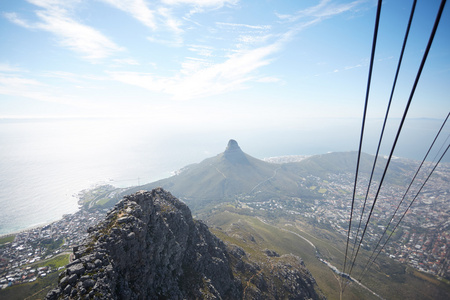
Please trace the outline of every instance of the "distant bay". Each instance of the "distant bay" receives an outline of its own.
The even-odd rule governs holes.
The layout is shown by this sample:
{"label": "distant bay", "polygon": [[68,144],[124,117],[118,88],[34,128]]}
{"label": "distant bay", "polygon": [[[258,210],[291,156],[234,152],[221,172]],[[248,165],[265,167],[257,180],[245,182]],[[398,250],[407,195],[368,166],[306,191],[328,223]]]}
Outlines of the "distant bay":
{"label": "distant bay", "polygon": [[[97,184],[106,183],[119,187],[131,186],[150,182],[170,176],[172,172],[188,164],[195,163],[222,152],[230,138],[236,139],[244,152],[258,158],[288,155],[307,155],[325,153],[331,151],[357,150],[360,121],[356,119],[346,120],[341,119],[331,120],[333,126],[324,126],[323,120],[303,120],[294,126],[282,128],[235,128],[226,124],[221,128],[208,128],[207,124],[199,128],[170,126],[170,122],[164,123],[129,119],[0,119],[0,235],[22,230],[34,226],[58,220],[64,214],[75,212],[78,208],[76,193]],[[435,131],[440,125],[440,120],[417,120],[406,127],[415,134],[410,133],[400,140],[399,152],[395,155],[419,159],[431,141]],[[367,146],[366,152],[373,154],[374,150],[376,130],[368,128]],[[374,128],[380,124],[379,120],[374,120]],[[413,146],[420,140],[423,146]]]}

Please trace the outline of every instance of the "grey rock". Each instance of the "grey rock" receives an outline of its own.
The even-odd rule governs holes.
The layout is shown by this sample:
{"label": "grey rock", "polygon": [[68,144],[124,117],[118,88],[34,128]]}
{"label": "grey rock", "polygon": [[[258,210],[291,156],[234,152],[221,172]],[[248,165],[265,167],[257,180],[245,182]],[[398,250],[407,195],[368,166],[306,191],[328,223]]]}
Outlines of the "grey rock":
{"label": "grey rock", "polygon": [[63,289],[69,282],[69,278],[68,276],[64,276],[60,281],[60,285]]}
{"label": "grey rock", "polygon": [[96,267],[94,263],[89,262],[88,264],[87,262],[86,268],[87,270],[91,270],[95,268]]}
{"label": "grey rock", "polygon": [[72,285],[76,283],[78,279],[78,276],[75,274],[71,274],[73,275],[70,275],[67,282]]}
{"label": "grey rock", "polygon": [[94,286],[95,285],[95,281],[92,279],[88,279],[83,282],[83,287],[86,289],[88,289]]}
{"label": "grey rock", "polygon": [[67,268],[68,275],[75,274],[80,275],[80,276],[85,272],[85,268],[83,264],[82,263],[78,263],[78,264],[73,265]]}
{"label": "grey rock", "polygon": [[[235,278],[233,274],[240,270],[246,274],[257,274],[260,269],[258,265],[242,261],[249,260],[243,249],[236,246],[230,247],[229,253],[226,245],[209,231],[208,227],[200,221],[194,221],[188,207],[163,189],[159,188],[150,192],[141,191],[123,198],[107,215],[106,219],[91,229],[84,245],[80,245],[76,250],[77,262],[69,265],[66,271],[67,276],[63,277],[59,283],[60,289],[49,293],[46,299],[64,298],[61,289],[65,286],[64,293],[72,298],[123,299],[242,299],[243,296],[247,299],[258,299],[271,292],[283,294],[283,291],[270,290],[276,284],[262,275],[255,276],[256,290],[243,295],[242,278]],[[289,257],[289,264],[302,267],[301,272],[291,273],[292,269],[281,264],[274,269],[280,278],[287,282],[285,289],[291,293],[305,293],[308,297],[294,299],[317,299],[313,286],[315,282],[302,265],[301,260]]]}
{"label": "grey rock", "polygon": [[96,259],[94,262],[95,266],[98,267],[102,266],[103,265],[103,261],[99,259]]}
{"label": "grey rock", "polygon": [[72,289],[71,285],[67,285],[64,289],[64,294],[69,295]]}

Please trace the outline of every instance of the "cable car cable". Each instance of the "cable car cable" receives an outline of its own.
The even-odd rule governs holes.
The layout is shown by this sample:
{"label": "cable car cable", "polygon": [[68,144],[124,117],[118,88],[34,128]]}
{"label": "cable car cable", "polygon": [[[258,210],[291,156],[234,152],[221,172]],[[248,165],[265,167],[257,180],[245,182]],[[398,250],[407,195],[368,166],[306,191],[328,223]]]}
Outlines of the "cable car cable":
{"label": "cable car cable", "polygon": [[375,156],[367,189],[364,201],[363,206],[359,220],[358,228],[356,233],[352,251],[351,258],[353,257],[360,230],[363,217],[365,210],[368,197],[374,173],[377,163],[379,153],[385,129],[391,105],[397,81],[403,58],[404,53],[410,30],[416,6],[417,0],[414,0],[412,6],[409,19],[406,30],[401,51],[400,54],[391,92],[387,107],[383,124]]}
{"label": "cable car cable", "polygon": [[425,51],[418,71],[406,106],[399,127],[389,156],[375,196],[373,204],[371,209],[360,241],[354,258],[350,269],[349,274],[350,275],[352,271],[364,237],[378,197],[380,191],[396,146],[408,112],[413,97],[416,89],[427,58],[435,35],[438,27],[445,4],[447,0],[442,0],[439,9],[438,13],[436,17],[434,25]]}
{"label": "cable car cable", "polygon": [[[372,259],[376,251],[392,222],[405,198],[422,167],[425,161],[433,147],[440,134],[446,123],[450,115],[449,113],[440,128],[428,150],[423,159],[421,163],[411,181],[407,189],[392,216],[379,240],[367,262],[363,269],[361,277],[365,274],[376,259],[389,240],[391,236],[395,230],[396,226],[395,227],[391,234],[385,242],[378,253],[372,261]],[[438,153],[442,150],[442,146],[438,152]],[[443,145],[445,145],[446,140]]]}

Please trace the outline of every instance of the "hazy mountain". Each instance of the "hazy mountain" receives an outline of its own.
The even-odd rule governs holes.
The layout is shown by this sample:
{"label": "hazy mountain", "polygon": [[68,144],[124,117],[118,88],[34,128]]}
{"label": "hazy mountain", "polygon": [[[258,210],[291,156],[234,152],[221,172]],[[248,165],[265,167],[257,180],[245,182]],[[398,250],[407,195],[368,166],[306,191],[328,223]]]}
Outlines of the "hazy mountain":
{"label": "hazy mountain", "polygon": [[282,194],[298,194],[299,187],[297,182],[300,178],[296,174],[283,170],[280,165],[269,163],[255,158],[243,152],[235,140],[230,140],[224,152],[198,163],[184,167],[177,175],[125,191],[125,193],[135,192],[142,189],[147,190],[157,187],[162,187],[170,191],[176,196],[186,201],[191,207],[200,202],[211,201],[233,200],[237,195],[249,195],[264,192],[264,195],[279,194],[282,189]]}
{"label": "hazy mountain", "polygon": [[[169,190],[176,196],[184,200],[195,210],[197,205],[207,202],[214,202],[234,200],[238,196],[243,197],[268,198],[277,196],[288,197],[299,197],[303,199],[314,198],[321,198],[322,196],[318,191],[310,189],[306,182],[308,177],[315,176],[328,181],[328,174],[341,174],[345,173],[354,174],[356,166],[357,152],[330,153],[312,156],[297,162],[278,164],[266,162],[255,158],[243,152],[235,140],[230,140],[224,152],[198,163],[184,167],[177,175],[128,190],[123,194],[160,187]],[[388,180],[393,181],[402,181],[403,174],[411,170],[412,163],[402,163],[398,161],[392,161]],[[369,176],[374,156],[362,153],[360,171],[362,175]],[[375,176],[380,176],[383,167],[387,160],[379,156],[379,161]]]}

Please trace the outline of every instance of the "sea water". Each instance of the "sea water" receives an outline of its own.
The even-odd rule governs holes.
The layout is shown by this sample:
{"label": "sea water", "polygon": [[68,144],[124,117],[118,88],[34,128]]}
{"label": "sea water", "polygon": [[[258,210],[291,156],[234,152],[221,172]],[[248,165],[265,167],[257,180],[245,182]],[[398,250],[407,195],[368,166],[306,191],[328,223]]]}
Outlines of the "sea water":
{"label": "sea water", "polygon": [[[170,157],[170,147],[165,146],[165,137],[158,134],[151,134],[151,128],[136,128],[122,121],[88,120],[2,120],[0,126],[0,235],[60,219],[63,214],[75,212],[78,208],[76,193],[97,184],[110,184],[121,187],[136,185],[169,176],[171,171],[177,168],[177,160]],[[163,151],[160,147],[167,147]]]}
{"label": "sea water", "polygon": [[[78,208],[76,195],[82,190],[97,184],[111,184],[117,187],[135,186],[167,177],[173,172],[191,163],[195,163],[224,151],[229,139],[236,139],[244,152],[258,158],[288,155],[320,154],[332,151],[343,151],[358,150],[360,120],[331,120],[333,126],[324,127],[322,120],[306,120],[295,127],[285,128],[238,128],[227,125],[222,128],[209,128],[206,124],[200,128],[190,128],[157,123],[130,119],[2,119],[0,123],[0,235],[18,231],[57,220],[64,214],[75,212]],[[429,145],[434,130],[440,126],[438,121],[428,121],[429,127],[415,126],[423,131],[416,131],[410,140],[404,139],[402,143],[405,151],[398,154],[417,158],[422,157],[423,148],[410,146],[418,141]],[[376,144],[369,131],[366,143],[372,146]],[[374,150],[368,152],[374,154]]]}

